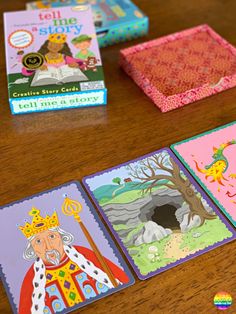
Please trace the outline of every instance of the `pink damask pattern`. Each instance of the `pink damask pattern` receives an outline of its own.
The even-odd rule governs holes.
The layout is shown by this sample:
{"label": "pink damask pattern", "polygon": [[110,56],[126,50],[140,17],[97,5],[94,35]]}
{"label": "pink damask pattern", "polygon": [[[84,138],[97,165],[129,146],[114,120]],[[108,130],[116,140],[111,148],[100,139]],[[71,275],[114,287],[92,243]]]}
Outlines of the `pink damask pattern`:
{"label": "pink damask pattern", "polygon": [[169,111],[230,88],[236,86],[236,48],[231,45],[216,33],[207,25],[202,25],[197,27],[157,39],[125,49],[121,51],[120,60],[120,64],[125,70],[163,112]]}

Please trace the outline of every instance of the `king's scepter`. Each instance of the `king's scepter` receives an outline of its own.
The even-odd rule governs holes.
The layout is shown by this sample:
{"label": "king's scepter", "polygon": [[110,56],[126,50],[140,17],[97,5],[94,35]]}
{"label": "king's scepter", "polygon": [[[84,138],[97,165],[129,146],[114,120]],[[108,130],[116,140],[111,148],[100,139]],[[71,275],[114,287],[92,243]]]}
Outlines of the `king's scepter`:
{"label": "king's scepter", "polygon": [[80,215],[78,214],[82,211],[82,207],[81,203],[74,200],[69,199],[67,195],[65,195],[64,198],[64,202],[62,206],[62,212],[67,216],[74,216],[74,218],[79,224],[92,249],[94,252],[104,271],[105,271],[109,278],[113,286],[117,288],[118,284],[114,276],[106,262],[106,261],[95,243],[89,232],[82,221]]}

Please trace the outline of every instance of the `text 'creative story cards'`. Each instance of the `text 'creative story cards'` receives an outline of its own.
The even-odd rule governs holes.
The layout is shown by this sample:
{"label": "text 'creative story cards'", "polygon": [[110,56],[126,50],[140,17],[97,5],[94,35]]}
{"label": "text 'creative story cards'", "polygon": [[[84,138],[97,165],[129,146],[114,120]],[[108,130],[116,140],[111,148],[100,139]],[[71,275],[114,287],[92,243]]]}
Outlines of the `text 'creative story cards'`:
{"label": "text 'creative story cards'", "polygon": [[105,87],[102,63],[95,30],[91,8],[88,4],[83,6],[56,8],[30,11],[8,12],[4,14],[6,57],[9,98],[11,110],[13,114],[18,114],[34,112],[91,106],[104,105],[106,104],[107,91]]}
{"label": "text 'creative story cards'", "polygon": [[218,205],[229,219],[236,227],[236,164],[235,160],[236,152],[236,122],[234,122],[212,130],[172,145],[171,148],[177,156]]}
{"label": "text 'creative story cards'", "polygon": [[83,182],[114,234],[134,269],[140,279],[145,279],[210,250],[235,238],[235,231],[219,212],[204,192],[197,184],[169,149],[166,148],[96,174],[84,178]]}
{"label": "text 'creative story cards'", "polygon": [[28,313],[43,314],[66,313],[134,284],[134,280],[128,268],[82,188],[79,183],[73,182],[0,208],[0,217],[1,253],[0,258],[1,276],[13,309],[14,313],[24,314]]}
{"label": "text 'creative story cards'", "polygon": [[93,12],[93,18],[97,33],[99,46],[104,47],[117,43],[127,41],[147,34],[148,30],[148,18],[132,1],[128,0],[65,0],[67,1],[59,0],[41,0],[41,1],[28,2],[26,6],[28,10],[51,8],[66,6],[74,6],[90,4]]}
{"label": "text 'creative story cards'", "polygon": [[120,59],[120,64],[125,71],[141,88],[145,93],[159,108],[163,113],[183,106],[206,97],[236,86],[236,48],[231,45],[207,25],[201,25],[196,27],[163,37],[125,49],[121,50]]}

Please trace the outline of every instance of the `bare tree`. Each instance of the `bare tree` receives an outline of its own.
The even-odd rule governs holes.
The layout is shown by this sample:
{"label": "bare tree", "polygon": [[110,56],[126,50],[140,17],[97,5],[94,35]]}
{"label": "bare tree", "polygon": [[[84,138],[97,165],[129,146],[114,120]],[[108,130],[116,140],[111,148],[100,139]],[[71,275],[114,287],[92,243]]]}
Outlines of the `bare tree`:
{"label": "bare tree", "polygon": [[[137,180],[141,181],[140,186],[144,186],[143,191],[145,193],[149,192],[151,193],[154,187],[161,186],[165,186],[170,189],[179,191],[183,198],[185,202],[189,205],[190,211],[188,218],[189,222],[194,215],[198,215],[201,220],[201,225],[203,225],[206,220],[211,219],[215,219],[217,215],[208,213],[204,207],[202,200],[195,192],[189,179],[182,175],[179,167],[175,161],[170,157],[167,164],[167,159],[168,155],[164,154],[155,155],[139,162],[140,166],[135,168],[129,164],[130,175]],[[160,173],[158,175],[156,172],[157,169]]]}

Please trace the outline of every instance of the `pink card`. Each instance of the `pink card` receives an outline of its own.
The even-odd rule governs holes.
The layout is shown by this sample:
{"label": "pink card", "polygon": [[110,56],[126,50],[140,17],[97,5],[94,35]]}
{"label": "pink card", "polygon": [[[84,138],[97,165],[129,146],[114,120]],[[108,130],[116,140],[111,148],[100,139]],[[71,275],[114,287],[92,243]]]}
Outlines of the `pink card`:
{"label": "pink card", "polygon": [[121,66],[143,90],[148,97],[159,107],[162,112],[166,112],[175,109],[230,88],[236,86],[236,48],[231,45],[220,36],[207,25],[200,25],[200,26],[189,29],[141,44],[125,49],[121,50],[120,61]]}
{"label": "pink card", "polygon": [[182,162],[206,190],[230,220],[236,227],[236,164],[235,160],[236,154],[236,122],[235,122],[196,136],[173,145],[171,148],[177,155]]}

